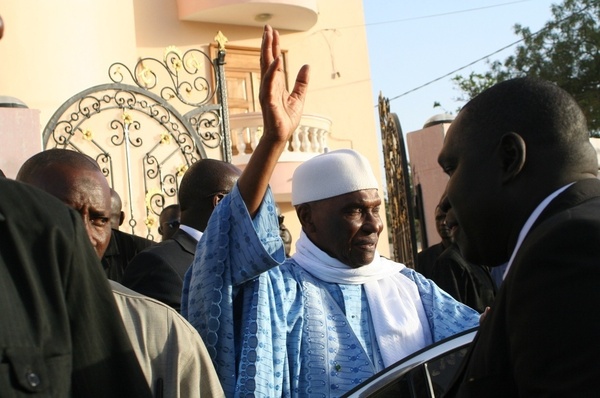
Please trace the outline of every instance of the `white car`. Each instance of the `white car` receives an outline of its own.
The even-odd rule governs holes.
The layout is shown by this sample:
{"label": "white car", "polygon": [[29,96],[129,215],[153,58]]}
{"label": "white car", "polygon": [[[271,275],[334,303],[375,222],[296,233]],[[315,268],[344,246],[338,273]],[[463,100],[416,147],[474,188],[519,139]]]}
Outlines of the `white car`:
{"label": "white car", "polygon": [[344,395],[344,398],[370,397],[375,398],[429,398],[440,397],[448,388],[460,366],[461,361],[465,356],[472,341],[477,331],[477,327],[450,337],[427,347],[401,360],[370,378]]}

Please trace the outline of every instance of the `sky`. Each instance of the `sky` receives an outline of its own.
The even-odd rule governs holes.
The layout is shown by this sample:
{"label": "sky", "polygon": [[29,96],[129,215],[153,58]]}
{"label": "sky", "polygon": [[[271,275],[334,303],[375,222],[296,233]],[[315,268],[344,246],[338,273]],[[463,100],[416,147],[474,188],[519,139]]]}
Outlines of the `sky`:
{"label": "sky", "polygon": [[[426,120],[434,115],[447,112],[454,114],[464,102],[457,100],[462,94],[450,79],[457,74],[468,76],[472,71],[482,73],[490,68],[483,60],[446,77],[442,77],[453,71],[466,66],[520,39],[514,32],[513,26],[518,23],[536,33],[552,16],[550,8],[558,0],[363,0],[373,89],[373,105],[377,105],[379,93],[390,99],[390,110],[398,115],[404,133],[421,129]],[[490,60],[503,60],[516,51],[516,45],[490,56]],[[439,78],[441,79],[424,87],[419,87]],[[434,108],[434,102],[440,103],[441,107]]]}

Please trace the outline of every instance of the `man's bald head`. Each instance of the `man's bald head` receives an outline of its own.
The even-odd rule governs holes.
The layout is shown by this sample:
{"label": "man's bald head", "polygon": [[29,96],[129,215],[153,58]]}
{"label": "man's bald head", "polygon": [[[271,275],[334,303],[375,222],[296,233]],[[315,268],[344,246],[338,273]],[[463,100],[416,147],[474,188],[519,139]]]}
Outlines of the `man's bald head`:
{"label": "man's bald head", "polygon": [[50,149],[34,155],[24,162],[17,174],[16,180],[32,184],[36,181],[45,176],[45,170],[55,167],[80,168],[86,170],[94,170],[101,171],[95,160],[88,156],[79,152],[63,149]]}
{"label": "man's bald head", "polygon": [[203,231],[214,207],[222,197],[231,191],[241,173],[239,169],[232,164],[218,160],[212,159],[201,159],[190,166],[183,177],[181,182],[178,196],[181,213],[181,223]]}
{"label": "man's bald head", "polygon": [[62,149],[52,149],[37,154],[28,159],[22,166],[17,175],[17,180],[37,187],[51,194],[79,212],[81,215],[89,237],[100,259],[107,248],[111,236],[110,221],[111,195],[109,186],[99,167],[92,158],[78,152]]}
{"label": "man's bald head", "polygon": [[590,173],[597,174],[597,155],[590,143],[586,119],[580,107],[571,95],[553,83],[535,78],[516,78],[499,83],[472,99],[460,112],[461,125],[470,132],[470,138],[488,145],[495,145],[500,137],[506,133],[513,132],[521,136],[529,148],[527,156],[535,156],[535,164],[545,168],[549,172]]}

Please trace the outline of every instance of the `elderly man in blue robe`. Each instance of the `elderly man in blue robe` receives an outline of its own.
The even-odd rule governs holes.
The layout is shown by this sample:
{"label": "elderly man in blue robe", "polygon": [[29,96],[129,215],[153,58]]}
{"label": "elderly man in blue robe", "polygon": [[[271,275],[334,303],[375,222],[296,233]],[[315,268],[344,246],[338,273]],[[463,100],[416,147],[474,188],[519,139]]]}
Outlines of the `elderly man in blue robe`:
{"label": "elderly man in blue robe", "polygon": [[432,343],[479,324],[479,314],[453,299],[415,271],[380,256],[375,249],[383,226],[380,216],[381,200],[376,179],[367,160],[353,150],[339,150],[320,155],[300,165],[293,176],[292,201],[303,228],[294,255],[286,260],[279,232],[276,205],[268,184],[276,164],[300,118],[308,85],[309,67],[304,65],[299,72],[292,93],[286,91],[278,33],[267,26],[264,31],[261,53],[261,103],[264,121],[264,134],[234,189],[215,209],[184,282],[182,314],[198,329],[206,344],[228,397],[254,396],[258,397],[307,396],[337,397],[391,364]]}

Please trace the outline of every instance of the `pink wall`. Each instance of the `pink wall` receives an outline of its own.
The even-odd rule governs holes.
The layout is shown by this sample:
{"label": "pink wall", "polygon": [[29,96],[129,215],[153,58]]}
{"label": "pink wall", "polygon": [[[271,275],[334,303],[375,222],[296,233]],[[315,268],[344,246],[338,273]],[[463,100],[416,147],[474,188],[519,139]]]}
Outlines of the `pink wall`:
{"label": "pink wall", "polygon": [[450,124],[448,123],[442,123],[412,132],[407,134],[407,145],[411,167],[414,187],[421,183],[426,233],[429,246],[440,242],[440,238],[436,230],[434,212],[437,205],[445,189],[448,179],[437,162],[437,158],[442,147],[446,131]]}
{"label": "pink wall", "polygon": [[15,178],[18,171],[23,162],[36,153],[42,151],[42,142],[40,122],[40,111],[35,109],[19,108],[0,108],[0,136],[3,140],[0,144],[0,167],[8,178]]}

